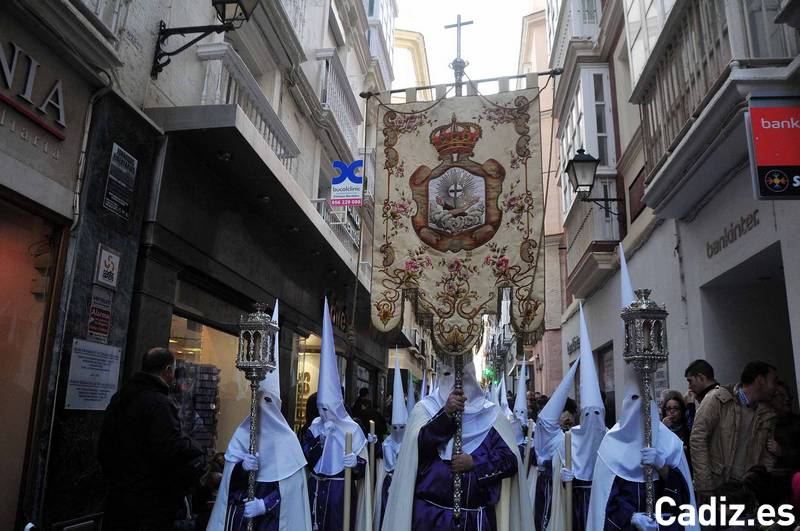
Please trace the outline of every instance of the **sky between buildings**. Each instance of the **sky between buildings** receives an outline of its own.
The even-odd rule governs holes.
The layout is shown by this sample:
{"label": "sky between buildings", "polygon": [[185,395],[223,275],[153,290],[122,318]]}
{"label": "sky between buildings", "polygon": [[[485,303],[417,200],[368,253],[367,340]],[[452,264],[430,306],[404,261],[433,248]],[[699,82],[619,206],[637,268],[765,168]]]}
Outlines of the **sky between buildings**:
{"label": "sky between buildings", "polygon": [[[533,0],[398,0],[399,15],[396,21],[396,28],[420,32],[424,35],[432,84],[453,82],[453,72],[448,66],[456,56],[456,29],[445,30],[443,26],[455,23],[457,14],[461,14],[463,20],[473,20],[474,24],[462,27],[462,57],[469,62],[465,73],[473,80],[492,77],[512,75],[517,73],[522,18],[533,11]],[[416,85],[408,58],[402,54],[395,54],[395,80],[392,88],[403,88]]]}

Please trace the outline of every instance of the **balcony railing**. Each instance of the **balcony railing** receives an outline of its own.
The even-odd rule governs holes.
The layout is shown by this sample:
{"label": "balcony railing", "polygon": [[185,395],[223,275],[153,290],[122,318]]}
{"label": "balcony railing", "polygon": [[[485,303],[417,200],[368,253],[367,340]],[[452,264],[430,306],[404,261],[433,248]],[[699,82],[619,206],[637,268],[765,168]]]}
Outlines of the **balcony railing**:
{"label": "balcony railing", "polygon": [[731,61],[735,60],[743,67],[786,63],[797,54],[797,32],[773,22],[774,16],[769,6],[778,2],[767,0],[705,0],[701,2],[683,0],[676,3],[656,46],[634,91],[632,101],[640,103],[642,107],[644,142],[647,174],[652,175],[677,145],[728,76]]}
{"label": "balcony railing", "polygon": [[108,38],[115,39],[121,23],[124,19],[128,9],[129,3],[123,0],[72,0],[72,2],[87,18],[90,22]]}
{"label": "balcony railing", "polygon": [[323,108],[331,114],[350,151],[350,155],[354,158],[358,150],[358,134],[359,126],[362,122],[362,117],[357,101],[342,64],[334,49],[326,49],[320,51],[317,56],[323,63],[323,79],[321,95],[321,101]]}
{"label": "balcony railing", "polygon": [[370,54],[377,62],[386,87],[390,87],[394,78],[392,68],[390,51],[387,48],[383,34],[382,27],[380,20],[372,19],[369,23],[369,42]]}
{"label": "balcony railing", "polygon": [[298,40],[302,42],[305,29],[305,24],[306,6],[307,0],[280,0],[280,2],[297,36]]}
{"label": "balcony railing", "polygon": [[294,160],[300,152],[288,132],[264,95],[259,85],[239,55],[235,52],[230,44],[224,43],[201,44],[196,48],[199,59],[206,62],[206,71],[200,105],[236,104],[242,109],[289,173],[292,173]]}
{"label": "balcony railing", "polygon": [[327,198],[319,198],[312,201],[316,203],[317,210],[322,218],[328,225],[343,245],[350,250],[357,250],[359,245],[359,220],[350,212],[344,207],[335,208],[330,206]]}

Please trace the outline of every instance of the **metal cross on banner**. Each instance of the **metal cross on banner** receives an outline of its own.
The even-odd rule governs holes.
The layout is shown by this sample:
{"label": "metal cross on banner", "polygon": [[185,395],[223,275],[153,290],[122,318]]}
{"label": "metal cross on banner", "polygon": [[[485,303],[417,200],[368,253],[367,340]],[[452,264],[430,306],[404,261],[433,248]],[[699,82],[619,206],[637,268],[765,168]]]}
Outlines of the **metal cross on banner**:
{"label": "metal cross on banner", "polygon": [[461,29],[463,26],[470,25],[475,22],[471,20],[462,22],[460,13],[457,17],[457,20],[455,24],[446,25],[444,29],[449,29],[456,28],[457,32],[457,58],[461,59]]}
{"label": "metal cross on banner", "polygon": [[449,29],[456,28],[457,40],[457,55],[450,66],[454,69],[456,96],[462,96],[462,80],[467,62],[461,58],[461,30],[463,26],[474,24],[472,20],[462,22],[460,13],[455,24],[446,25],[444,29]]}

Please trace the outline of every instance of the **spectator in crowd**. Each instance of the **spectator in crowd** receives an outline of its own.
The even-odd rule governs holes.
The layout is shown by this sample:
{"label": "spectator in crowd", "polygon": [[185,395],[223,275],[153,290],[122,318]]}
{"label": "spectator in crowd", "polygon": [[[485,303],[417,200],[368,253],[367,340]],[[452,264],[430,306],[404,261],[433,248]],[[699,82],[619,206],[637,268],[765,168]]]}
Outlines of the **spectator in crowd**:
{"label": "spectator in crowd", "polygon": [[567,431],[571,429],[571,428],[575,426],[575,418],[573,414],[566,410],[562,412],[559,421],[562,431]]}
{"label": "spectator in crowd", "polygon": [[718,384],[715,379],[713,367],[704,359],[699,359],[692,362],[685,370],[685,375],[688,385],[690,394],[693,395],[693,401],[687,404],[687,424],[691,430],[696,412],[696,411],[703,399],[710,391],[718,386]]}
{"label": "spectator in crowd", "polygon": [[[788,388],[784,382],[778,382],[771,405],[776,414],[776,423],[774,437],[767,442],[767,448],[775,457],[776,461],[772,479],[770,483],[773,494],[769,503],[776,505],[791,503],[792,481],[792,476],[800,471],[800,416],[793,412],[791,398]],[[795,508],[800,510],[800,506]]]}
{"label": "spectator in crowd", "polygon": [[729,491],[740,491],[743,487],[747,490],[747,477],[755,475],[755,468],[768,471],[773,468],[775,457],[767,448],[767,442],[773,438],[776,416],[769,404],[775,391],[777,377],[775,367],[762,361],[748,362],[742,372],[740,382],[734,386],[718,386],[707,393],[701,400],[690,436],[690,445],[694,471],[694,485],[702,501],[712,495],[723,495]]}
{"label": "spectator in crowd", "polygon": [[301,442],[305,434],[314,419],[319,416],[319,413],[317,403],[317,393],[312,393],[307,399],[305,407],[305,421],[298,431],[298,437]]}
{"label": "spectator in crowd", "polygon": [[146,351],[142,361],[142,368],[112,398],[106,411],[98,446],[98,459],[109,487],[104,510],[104,528],[117,531],[132,530],[172,530],[179,507],[185,495],[193,489],[207,470],[206,458],[202,449],[182,432],[176,405],[169,397],[170,387],[174,380],[175,357],[167,348],[156,347]]}
{"label": "spectator in crowd", "polygon": [[353,417],[366,434],[370,434],[370,428],[369,421],[372,420],[375,424],[375,431],[377,439],[376,450],[378,456],[380,457],[381,447],[384,438],[389,431],[389,427],[386,421],[386,417],[374,407],[371,400],[367,399],[362,402],[362,407],[358,413]]}
{"label": "spectator in crowd", "polygon": [[689,464],[691,465],[689,442],[690,434],[690,430],[686,421],[686,408],[684,400],[680,392],[675,390],[667,390],[662,393],[663,401],[660,410],[663,424],[668,427],[671,431],[681,439]]}
{"label": "spectator in crowd", "polygon": [[363,387],[358,390],[358,396],[351,407],[351,414],[357,416],[362,409],[366,409],[370,405],[369,392],[368,388]]}
{"label": "spectator in crowd", "polygon": [[536,399],[536,392],[532,391],[527,391],[526,394],[528,414],[528,418],[534,420],[535,423],[538,414],[538,405]]}

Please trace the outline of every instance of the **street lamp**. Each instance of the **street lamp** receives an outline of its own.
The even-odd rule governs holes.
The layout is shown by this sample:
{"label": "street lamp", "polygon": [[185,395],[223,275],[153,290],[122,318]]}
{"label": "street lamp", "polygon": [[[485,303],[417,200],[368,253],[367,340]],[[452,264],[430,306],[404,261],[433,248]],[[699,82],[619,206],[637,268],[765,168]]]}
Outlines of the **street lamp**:
{"label": "street lamp", "polygon": [[[151,76],[154,80],[158,75],[171,61],[171,57],[175,56],[212,33],[221,33],[238,29],[245,22],[249,20],[261,0],[211,0],[211,3],[221,24],[213,25],[186,27],[168,28],[162,20],[159,24],[159,30],[151,72]],[[182,46],[172,51],[167,51],[162,48],[169,37],[175,35],[188,35],[191,34],[200,34]]]}
{"label": "street lamp", "polygon": [[588,196],[593,188],[596,174],[596,170],[600,161],[585,152],[584,148],[580,148],[572,159],[568,163],[566,169],[569,179],[574,191],[579,194],[584,193]]}
{"label": "street lamp", "polygon": [[590,197],[596,178],[596,171],[600,161],[589,154],[587,154],[583,148],[580,148],[572,159],[570,159],[565,170],[568,176],[571,185],[580,200],[584,202],[591,202],[598,205],[607,212],[617,216],[620,214],[611,210],[608,206],[608,202],[619,202],[618,198],[605,197],[601,200]]}

